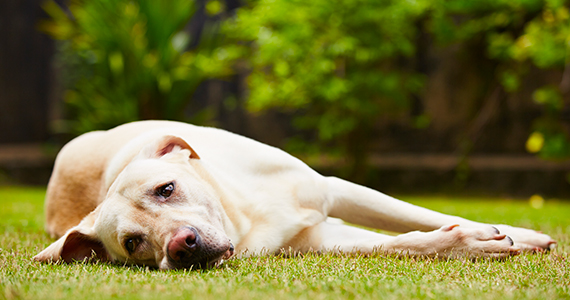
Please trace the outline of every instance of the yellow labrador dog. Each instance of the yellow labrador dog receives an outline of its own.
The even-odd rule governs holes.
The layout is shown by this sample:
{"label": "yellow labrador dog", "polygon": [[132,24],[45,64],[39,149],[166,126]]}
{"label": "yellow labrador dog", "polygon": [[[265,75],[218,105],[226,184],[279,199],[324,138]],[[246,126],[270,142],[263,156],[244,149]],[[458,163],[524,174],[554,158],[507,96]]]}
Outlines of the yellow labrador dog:
{"label": "yellow labrador dog", "polygon": [[[522,250],[539,251],[551,249],[556,243],[548,236],[532,230],[501,225],[487,225],[432,211],[397,200],[379,192],[338,178],[322,176],[297,159],[280,150],[222,130],[166,121],[145,121],[126,124],[111,130],[87,133],[70,142],[59,152],[48,188],[46,200],[47,231],[58,240],[34,257],[37,261],[48,262],[93,259],[131,264],[146,265],[164,269],[210,267],[237,253],[256,253],[260,251],[278,252],[284,249],[291,251],[356,251],[367,253],[374,251],[424,256],[453,257],[506,257],[517,254]],[[391,236],[328,221],[329,215],[348,222],[405,234]]]}

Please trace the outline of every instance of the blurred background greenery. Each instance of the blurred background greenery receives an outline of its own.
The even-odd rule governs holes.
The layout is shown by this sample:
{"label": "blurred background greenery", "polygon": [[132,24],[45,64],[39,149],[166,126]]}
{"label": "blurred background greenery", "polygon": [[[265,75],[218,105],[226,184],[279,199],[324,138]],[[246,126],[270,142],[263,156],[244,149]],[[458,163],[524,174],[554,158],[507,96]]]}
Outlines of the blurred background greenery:
{"label": "blurred background greenery", "polygon": [[[41,7],[49,15],[38,24],[39,29],[57,40],[56,58],[65,104],[62,114],[52,122],[53,131],[71,136],[92,130],[107,129],[126,122],[143,119],[169,119],[224,127],[278,146],[301,156],[310,163],[323,166],[342,166],[342,175],[360,182],[377,180],[371,172],[371,155],[381,153],[449,153],[459,158],[451,164],[456,179],[463,182],[469,173],[469,156],[475,154],[534,154],[542,159],[560,161],[570,156],[568,133],[570,89],[570,15],[567,0],[419,0],[403,1],[381,0],[316,0],[310,1],[276,0],[227,1],[149,0],[71,0],[65,4],[48,1]],[[269,120],[249,126],[268,127],[248,131],[232,122],[236,114],[246,114],[252,118],[269,114]],[[218,102],[198,101],[200,94],[212,95],[212,88],[223,90]],[[219,82],[205,89],[205,82]]]}
{"label": "blurred background greenery", "polygon": [[[123,123],[144,119],[162,119],[185,120],[184,110],[197,86],[205,79],[227,75],[231,72],[231,59],[221,47],[214,32],[206,32],[198,43],[189,49],[192,37],[183,29],[195,13],[195,2],[184,0],[154,1],[150,0],[132,1],[96,1],[71,1],[65,12],[56,2],[46,2],[44,8],[52,18],[40,23],[40,28],[62,42],[59,43],[58,62],[63,66],[65,90],[65,100],[68,105],[68,118],[60,129],[78,134],[94,130],[111,128]],[[216,24],[206,24],[206,31],[213,31]]]}

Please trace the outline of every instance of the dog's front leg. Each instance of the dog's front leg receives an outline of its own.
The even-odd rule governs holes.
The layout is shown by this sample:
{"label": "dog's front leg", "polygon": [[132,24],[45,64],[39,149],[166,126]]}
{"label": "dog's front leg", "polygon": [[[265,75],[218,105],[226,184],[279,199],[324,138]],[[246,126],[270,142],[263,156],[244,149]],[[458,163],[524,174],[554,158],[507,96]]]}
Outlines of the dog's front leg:
{"label": "dog's front leg", "polygon": [[[327,187],[328,215],[342,219],[348,222],[380,229],[403,233],[416,230],[427,231],[435,230],[447,225],[454,224],[461,225],[462,228],[479,228],[488,226],[487,224],[479,223],[455,216],[443,214],[398,200],[377,191],[334,177],[326,177]],[[532,230],[502,225],[495,225],[504,234],[508,234],[514,241],[516,246],[524,250],[531,250],[550,249],[555,243],[550,236]]]}
{"label": "dog's front leg", "polygon": [[437,229],[445,225],[452,224],[456,224],[473,227],[481,224],[458,217],[443,214],[399,200],[372,189],[359,185],[334,177],[326,177],[327,182],[329,207],[328,215],[332,217],[336,217],[348,222],[374,228],[403,233],[416,230],[429,231]]}
{"label": "dog's front leg", "polygon": [[416,231],[396,236],[388,236],[345,225],[331,224],[325,222],[318,226],[321,244],[318,248],[322,251],[371,253],[378,252],[389,254],[401,254],[415,256],[450,258],[464,257],[471,258],[483,257],[502,258],[518,254],[520,250],[513,246],[513,241],[504,234],[500,234],[498,230],[492,226],[484,226],[476,228],[470,228],[457,225],[448,225],[436,230],[428,232],[422,232]]}

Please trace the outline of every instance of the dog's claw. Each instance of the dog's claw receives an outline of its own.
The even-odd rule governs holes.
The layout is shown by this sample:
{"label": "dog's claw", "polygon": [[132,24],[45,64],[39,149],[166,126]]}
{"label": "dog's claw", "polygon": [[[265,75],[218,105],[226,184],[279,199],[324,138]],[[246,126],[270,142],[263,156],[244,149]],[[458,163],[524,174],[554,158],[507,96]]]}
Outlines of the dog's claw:
{"label": "dog's claw", "polygon": [[557,244],[557,242],[553,240],[551,240],[550,242],[549,240],[547,247],[550,250],[554,250],[552,249],[556,248]]}
{"label": "dog's claw", "polygon": [[493,239],[498,240],[502,240],[507,236],[504,234],[498,234],[494,236]]}
{"label": "dog's claw", "polygon": [[509,250],[509,254],[512,255],[519,255],[521,252],[521,250],[517,248],[510,248]]}
{"label": "dog's claw", "polygon": [[441,230],[444,231],[450,231],[454,228],[460,226],[459,224],[454,224],[452,225],[447,225],[442,227]]}

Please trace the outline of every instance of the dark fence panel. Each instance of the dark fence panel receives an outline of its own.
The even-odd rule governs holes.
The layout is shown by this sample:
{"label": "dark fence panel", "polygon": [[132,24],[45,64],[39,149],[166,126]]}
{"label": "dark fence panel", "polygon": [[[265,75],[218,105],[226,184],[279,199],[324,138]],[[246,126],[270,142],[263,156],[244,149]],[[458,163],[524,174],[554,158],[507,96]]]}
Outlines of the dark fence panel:
{"label": "dark fence panel", "polygon": [[41,7],[42,0],[1,0],[0,5],[0,143],[23,143],[45,141],[48,137],[48,120],[53,88],[51,60],[54,50],[54,42],[47,36],[36,31],[38,20],[46,17]]}

